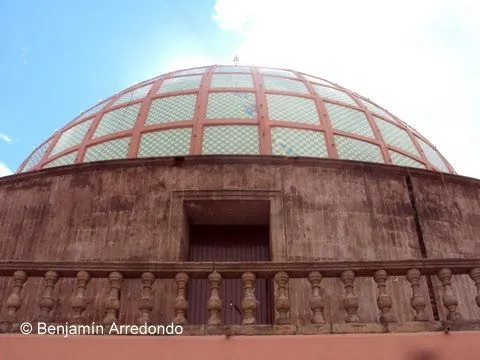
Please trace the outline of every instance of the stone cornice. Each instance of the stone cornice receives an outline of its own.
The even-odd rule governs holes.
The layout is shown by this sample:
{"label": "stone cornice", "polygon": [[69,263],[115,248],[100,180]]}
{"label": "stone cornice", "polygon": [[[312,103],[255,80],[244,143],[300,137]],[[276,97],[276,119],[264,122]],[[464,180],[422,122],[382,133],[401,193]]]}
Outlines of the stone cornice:
{"label": "stone cornice", "polygon": [[453,174],[443,173],[434,171],[383,164],[348,160],[313,158],[298,157],[230,155],[199,155],[195,156],[125,159],[77,164],[46,169],[38,171],[22,173],[0,178],[0,186],[5,184],[33,179],[40,177],[46,177],[80,173],[137,167],[146,167],[169,166],[182,167],[198,165],[217,165],[221,164],[244,165],[270,165],[303,166],[323,168],[334,168],[346,170],[360,170],[373,173],[403,176],[412,175],[439,181],[457,182],[480,186],[480,179],[476,179]]}

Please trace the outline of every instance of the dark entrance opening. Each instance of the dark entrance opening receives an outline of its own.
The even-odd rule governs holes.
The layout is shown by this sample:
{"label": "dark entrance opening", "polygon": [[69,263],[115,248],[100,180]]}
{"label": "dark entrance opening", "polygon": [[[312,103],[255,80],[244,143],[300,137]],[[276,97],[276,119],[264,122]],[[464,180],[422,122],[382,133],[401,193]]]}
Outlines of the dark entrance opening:
{"label": "dark entrance opening", "polygon": [[[254,261],[270,261],[269,201],[196,201],[186,204],[188,225],[189,249],[188,261],[231,262]],[[223,324],[228,325],[241,324],[242,316],[243,282],[239,279],[231,279],[223,278],[221,285],[222,310],[221,315]],[[188,295],[189,307],[188,316],[190,324],[206,324],[208,317],[207,305],[210,292],[208,280],[204,279],[191,279],[188,286]],[[271,281],[264,279],[255,279],[255,295],[257,299],[257,305],[255,317],[257,324],[271,324],[273,316],[272,297],[272,286]]]}

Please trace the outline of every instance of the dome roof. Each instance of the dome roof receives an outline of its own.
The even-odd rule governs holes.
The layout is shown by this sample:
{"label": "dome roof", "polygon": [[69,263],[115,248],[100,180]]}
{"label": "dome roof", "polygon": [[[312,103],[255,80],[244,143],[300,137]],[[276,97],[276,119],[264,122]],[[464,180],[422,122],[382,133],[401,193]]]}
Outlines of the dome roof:
{"label": "dome roof", "polygon": [[204,154],[233,154],[323,157],[382,163],[450,172],[452,168],[430,142],[400,120],[371,101],[332,82],[292,70],[238,66],[210,66],[173,72],[142,82],[119,93],[85,111],[39,146],[21,165],[18,172],[23,172],[78,163],[127,158],[195,155]]}

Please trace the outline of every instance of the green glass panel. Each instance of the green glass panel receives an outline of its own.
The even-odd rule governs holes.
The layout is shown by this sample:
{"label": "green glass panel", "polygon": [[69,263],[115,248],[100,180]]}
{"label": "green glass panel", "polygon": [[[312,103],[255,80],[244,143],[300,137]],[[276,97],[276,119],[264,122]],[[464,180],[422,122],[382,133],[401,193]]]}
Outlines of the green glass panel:
{"label": "green glass panel", "polygon": [[106,135],[115,133],[121,131],[128,130],[132,129],[136,121],[141,104],[136,104],[124,107],[105,113],[102,118],[96,129],[93,137],[95,138]]}
{"label": "green glass panel", "polygon": [[148,84],[148,85],[143,86],[132,91],[130,91],[122,95],[116,100],[112,106],[115,106],[123,103],[130,102],[135,100],[144,98],[146,96],[150,90],[152,86],[152,84]]}
{"label": "green glass panel", "polygon": [[62,156],[44,165],[43,168],[49,168],[74,164],[76,160],[78,152],[76,151],[75,151],[68,154]]}
{"label": "green glass panel", "polygon": [[147,125],[177,121],[188,120],[192,120],[194,115],[197,95],[182,95],[180,96],[174,96],[157,99],[152,102],[146,121]]}
{"label": "green glass panel", "polygon": [[122,138],[104,142],[99,144],[88,147],[83,161],[86,162],[108,160],[118,159],[122,159],[127,158],[128,150],[130,141],[130,137],[125,137],[127,138]]}
{"label": "green glass panel", "polygon": [[303,74],[304,77],[309,81],[315,84],[322,84],[330,86],[332,86],[333,85],[329,82],[325,80],[314,77],[309,75]]}
{"label": "green glass panel", "polygon": [[374,134],[372,129],[364,112],[341,106],[334,104],[329,103],[325,103],[330,120],[334,129],[360,135],[367,137],[374,138]]}
{"label": "green glass panel", "polygon": [[278,120],[319,125],[320,122],[317,110],[313,100],[292,96],[282,95],[266,94],[267,100],[269,116],[270,120]]}
{"label": "green glass panel", "polygon": [[371,112],[384,117],[388,119],[394,120],[393,117],[384,110],[374,104],[362,99],[360,99],[360,100],[369,111],[371,111]]}
{"label": "green glass panel", "polygon": [[33,152],[28,159],[28,160],[23,169],[22,172],[24,172],[28,171],[34,167],[39,164],[45,153],[48,149],[51,142],[51,140],[42,145]]}
{"label": "green glass panel", "polygon": [[272,152],[274,155],[293,156],[322,157],[328,157],[324,135],[323,132],[312,131],[297,129],[276,127],[272,129]]}
{"label": "green glass panel", "polygon": [[260,68],[258,69],[261,74],[268,75],[280,76],[296,78],[298,77],[291,71],[276,69],[264,68]]}
{"label": "green glass panel", "polygon": [[188,155],[190,152],[190,145],[192,129],[190,128],[182,128],[180,129],[175,129],[153,132],[142,134],[140,144],[138,156],[141,157],[170,156]]}
{"label": "green glass panel", "polygon": [[253,79],[251,75],[247,74],[213,74],[210,87],[213,88],[253,88]]}
{"label": "green glass panel", "polygon": [[393,164],[400,166],[410,167],[421,168],[425,169],[425,166],[421,163],[409,157],[389,149],[389,153]]}
{"label": "green glass panel", "polygon": [[315,90],[320,97],[346,103],[351,105],[358,106],[356,102],[346,93],[342,91],[332,88],[319,85],[313,85]]}
{"label": "green glass panel", "polygon": [[214,71],[215,73],[230,72],[239,72],[244,73],[251,72],[251,70],[249,67],[235,66],[217,66]]}
{"label": "green glass panel", "polygon": [[77,122],[90,116],[102,110],[107,104],[108,100],[94,106],[88,110],[84,112],[72,122]]}
{"label": "green glass panel", "polygon": [[379,146],[363,141],[351,138],[336,135],[334,138],[338,155],[340,159],[344,159],[362,161],[370,162],[385,163]]}
{"label": "green glass panel", "polygon": [[231,125],[233,126],[208,126],[204,128],[203,146],[202,153],[205,154],[259,154],[259,145],[258,130],[257,126]]}
{"label": "green glass panel", "polygon": [[223,92],[221,93],[210,93],[208,97],[207,111],[206,118],[211,119],[236,118],[252,119],[257,118],[255,93],[235,92]]}
{"label": "green glass panel", "polygon": [[408,134],[404,129],[399,128],[399,127],[379,118],[374,117],[375,120],[383,138],[388,145],[394,146],[403,150],[415,156],[420,156],[412,140]]}
{"label": "green glass panel", "polygon": [[62,134],[55,145],[50,155],[51,156],[59,153],[69,148],[80,144],[83,140],[86,134],[90,128],[93,122],[93,119],[90,119],[71,128],[62,133]]}
{"label": "green glass panel", "polygon": [[308,94],[309,92],[307,88],[303,82],[296,80],[282,78],[276,77],[264,76],[263,79],[264,85],[266,90],[284,91],[289,92],[294,92],[302,94]]}
{"label": "green glass panel", "polygon": [[202,77],[201,75],[196,75],[192,76],[185,76],[165,79],[159,89],[157,94],[179,91],[198,89],[200,85]]}
{"label": "green glass panel", "polygon": [[446,172],[450,172],[448,168],[443,160],[437,151],[428,144],[420,139],[418,137],[417,140],[421,147],[428,161],[436,168],[441,171]]}

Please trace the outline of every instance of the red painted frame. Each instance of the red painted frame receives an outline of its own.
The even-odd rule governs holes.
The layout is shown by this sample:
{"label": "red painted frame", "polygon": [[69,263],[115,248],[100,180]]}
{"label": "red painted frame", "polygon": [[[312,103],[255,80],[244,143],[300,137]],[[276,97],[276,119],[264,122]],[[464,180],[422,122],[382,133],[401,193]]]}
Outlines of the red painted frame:
{"label": "red painted frame", "polygon": [[[340,135],[378,145],[386,164],[393,164],[388,151],[392,150],[424,165],[427,169],[436,170],[426,157],[417,139],[418,138],[435,148],[431,143],[402,121],[370,100],[327,80],[288,69],[273,69],[288,71],[295,75],[297,79],[286,76],[262,73],[259,67],[246,67],[250,72],[241,72],[229,71],[215,72],[218,65],[213,66],[188,69],[192,70],[205,68],[199,88],[158,94],[158,91],[165,79],[196,75],[197,74],[180,74],[173,72],[141,82],[103,101],[106,105],[98,112],[76,122],[72,121],[40,145],[22,164],[17,172],[21,172],[34,152],[46,142],[51,141],[40,161],[28,171],[40,169],[48,163],[74,151],[79,151],[75,163],[82,163],[88,147],[123,137],[130,136],[128,158],[136,158],[138,153],[142,134],[154,131],[188,127],[193,129],[190,151],[191,156],[202,154],[203,132],[205,126],[232,125],[252,125],[259,127],[260,155],[272,155],[271,128],[282,127],[324,132],[329,158],[338,158],[333,135]],[[249,92],[255,94],[256,101],[257,119],[205,119],[209,94],[220,92]],[[270,120],[266,98],[267,94],[275,94],[305,98],[314,101],[320,120],[318,124],[304,124],[291,121]],[[159,124],[147,125],[146,121],[152,102],[156,99],[188,94],[197,95],[193,118]],[[334,129],[329,118],[325,103],[330,103],[361,111],[366,115],[375,137],[371,138]],[[134,104],[141,104],[135,123],[132,129],[122,131],[95,138],[94,133],[105,113]],[[407,132],[420,156],[415,156],[385,142],[373,116],[377,117],[394,125]],[[81,143],[52,156],[50,154],[61,135],[67,130],[93,118],[93,122]],[[251,74],[253,79],[253,88],[211,88],[210,85],[213,74]],[[283,78],[302,82],[308,90],[308,94],[266,89],[263,83],[263,76]],[[311,81],[306,76],[319,79],[324,82],[319,85],[342,91],[352,98],[357,106],[317,96]],[[152,85],[145,98],[132,100],[113,106],[121,96],[149,84],[150,81]],[[361,100],[374,104],[390,115],[391,119],[369,111]],[[451,173],[455,171],[441,154],[437,151]],[[233,68],[236,66],[224,65]],[[81,118],[82,114],[75,118]]]}

